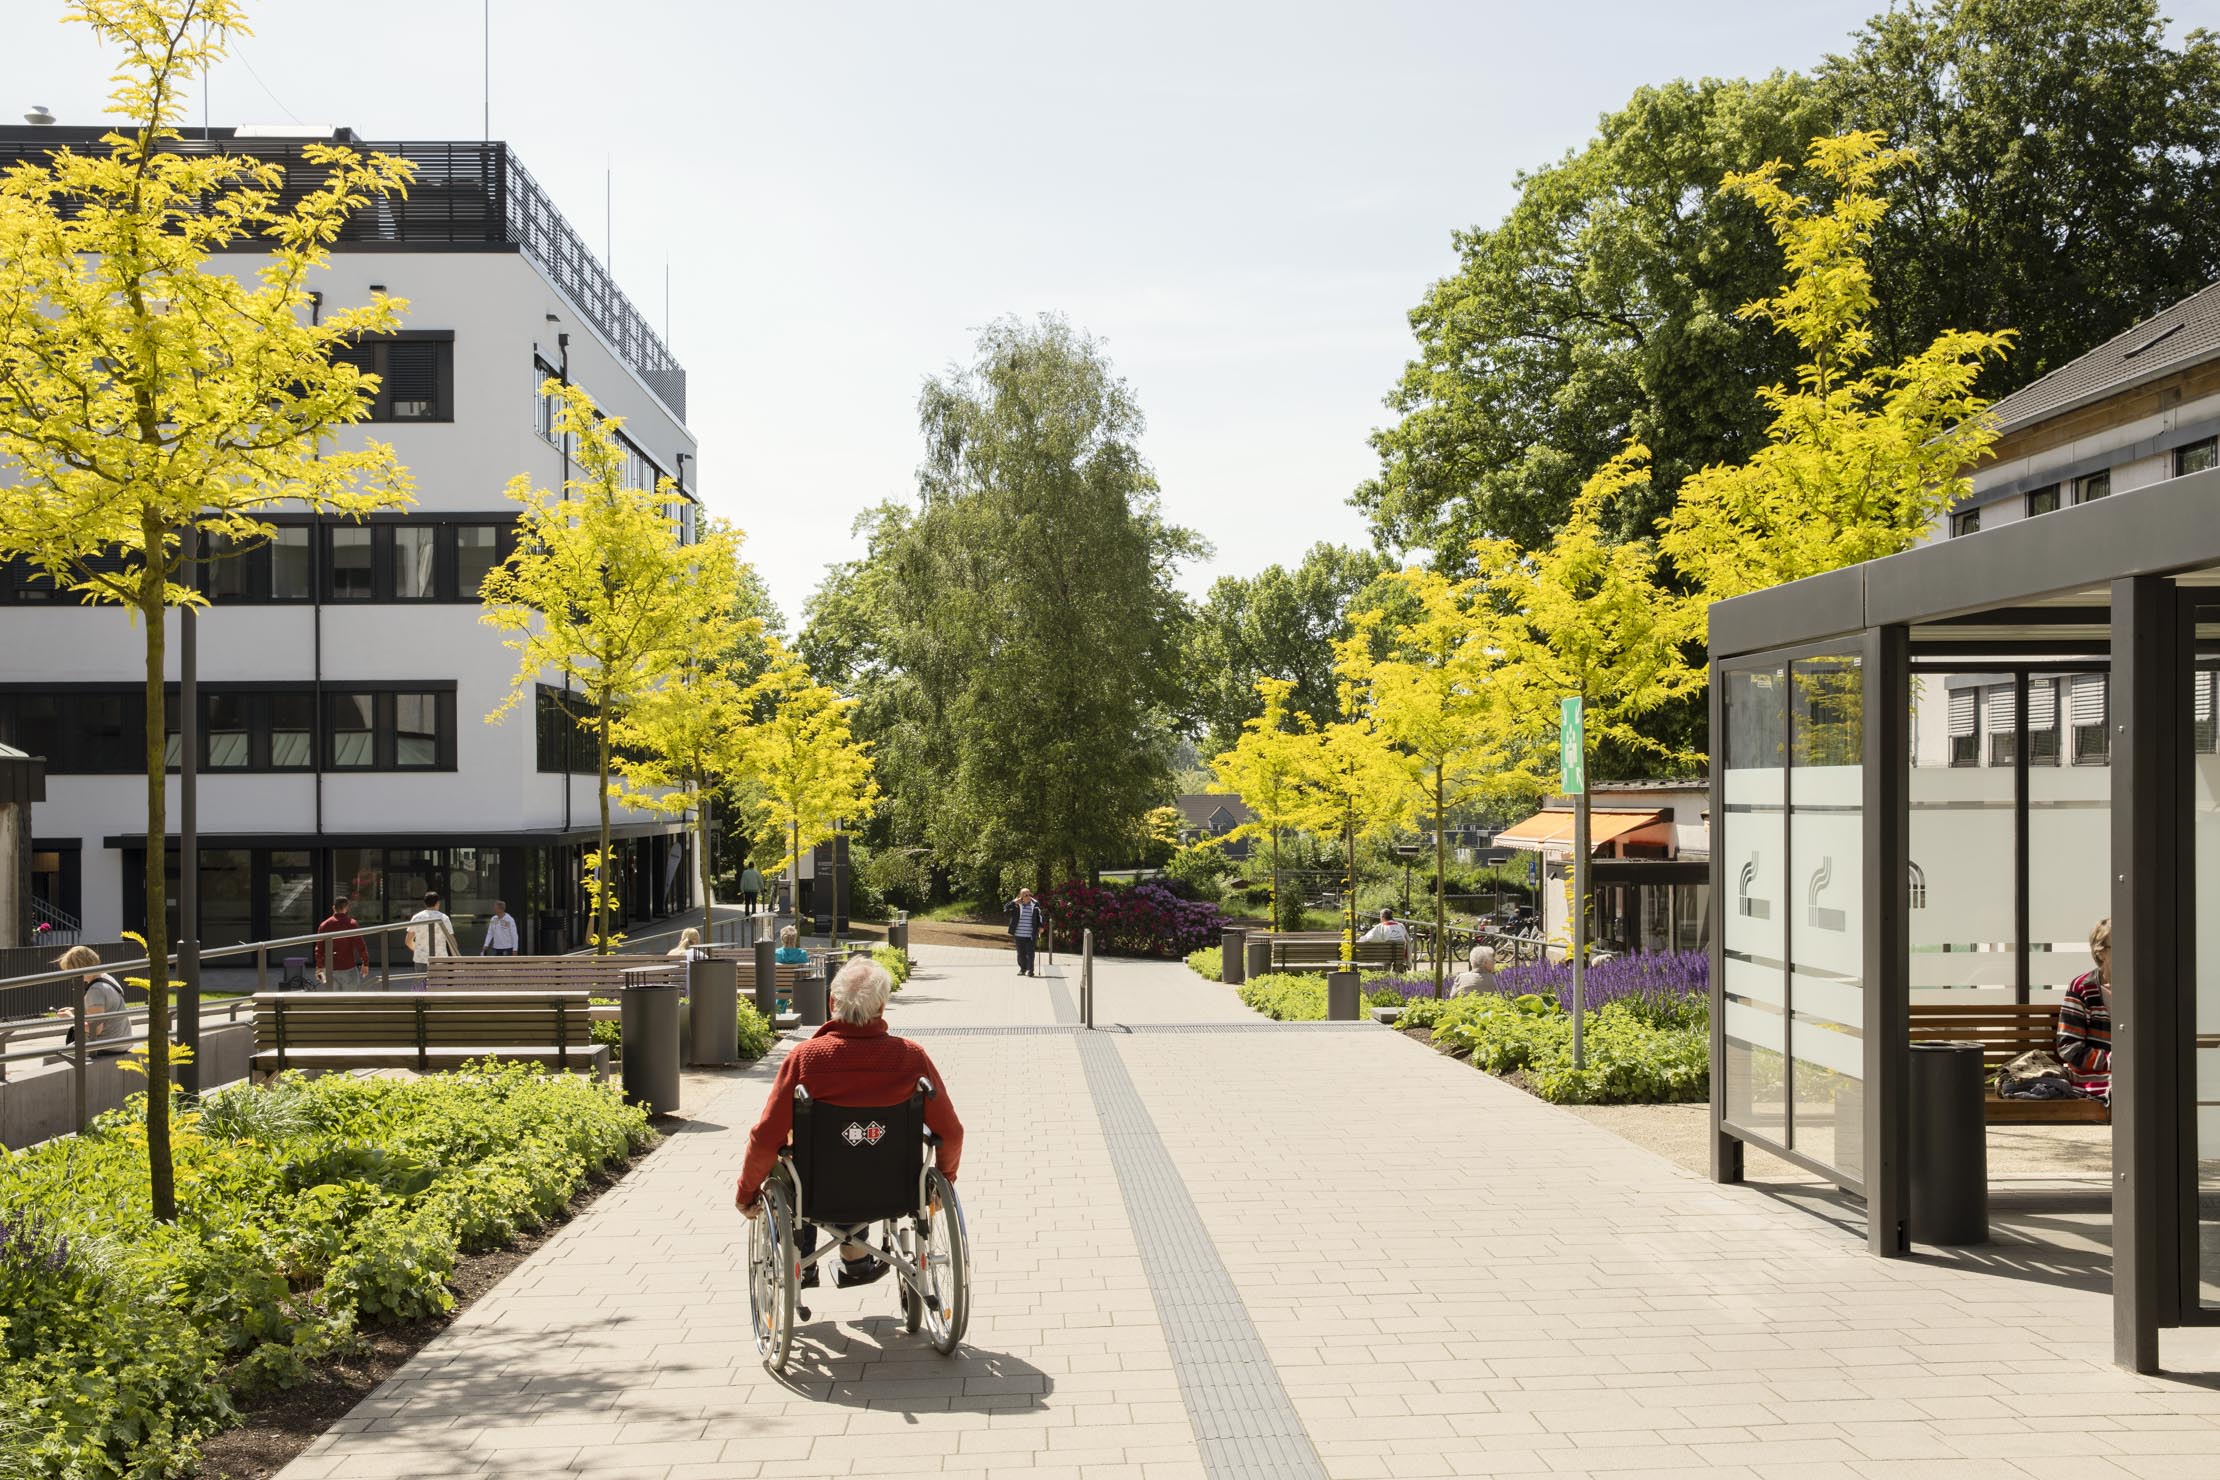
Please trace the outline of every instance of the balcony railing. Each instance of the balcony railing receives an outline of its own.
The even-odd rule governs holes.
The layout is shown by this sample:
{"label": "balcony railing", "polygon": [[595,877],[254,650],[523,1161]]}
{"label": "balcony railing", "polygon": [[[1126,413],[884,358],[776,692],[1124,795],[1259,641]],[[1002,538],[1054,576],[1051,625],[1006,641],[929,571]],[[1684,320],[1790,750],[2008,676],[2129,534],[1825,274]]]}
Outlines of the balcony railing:
{"label": "balcony railing", "polygon": [[[348,137],[337,140],[360,150],[382,152],[411,162],[415,177],[406,197],[374,200],[350,218],[339,233],[341,244],[428,247],[514,246],[540,265],[588,324],[593,325],[680,422],[686,415],[686,372],[514,152],[503,142],[371,142]],[[289,206],[318,186],[323,173],[305,157],[309,141],[253,138],[236,141],[217,129],[214,139],[181,139],[175,147],[188,152],[241,152],[286,169],[280,205]],[[65,146],[83,151],[96,147],[100,131],[72,128],[0,127],[0,170],[24,162],[43,165],[50,151]]]}

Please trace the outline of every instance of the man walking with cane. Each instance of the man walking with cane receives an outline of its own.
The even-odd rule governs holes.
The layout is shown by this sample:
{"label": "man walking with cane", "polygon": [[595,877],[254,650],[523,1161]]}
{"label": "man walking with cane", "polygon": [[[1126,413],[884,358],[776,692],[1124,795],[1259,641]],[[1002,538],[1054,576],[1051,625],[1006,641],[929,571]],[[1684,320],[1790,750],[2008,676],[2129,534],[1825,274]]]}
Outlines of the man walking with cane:
{"label": "man walking with cane", "polygon": [[1045,925],[1045,911],[1029,888],[1021,888],[1016,898],[1004,905],[1007,926],[1017,948],[1020,975],[1030,977],[1035,975],[1034,969],[1037,940]]}

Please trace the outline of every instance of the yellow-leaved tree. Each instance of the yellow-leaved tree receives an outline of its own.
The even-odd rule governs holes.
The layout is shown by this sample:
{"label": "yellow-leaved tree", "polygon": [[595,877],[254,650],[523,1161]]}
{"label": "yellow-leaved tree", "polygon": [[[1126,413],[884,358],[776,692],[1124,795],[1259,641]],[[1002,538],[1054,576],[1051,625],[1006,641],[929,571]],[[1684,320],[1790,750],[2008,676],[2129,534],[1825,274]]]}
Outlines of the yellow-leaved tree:
{"label": "yellow-leaved tree", "polygon": [[496,720],[532,695],[545,675],[568,679],[568,716],[594,736],[597,760],[598,848],[588,863],[595,951],[606,955],[616,944],[610,930],[611,776],[617,723],[680,671],[699,633],[731,610],[737,572],[736,537],[727,531],[693,546],[684,543],[667,510],[675,489],[666,477],[653,490],[627,486],[625,452],[615,437],[622,420],[603,417],[585,390],[549,377],[540,392],[556,400],[554,431],[572,439],[574,474],[561,491],[547,491],[522,474],[508,484],[507,496],[521,505],[515,550],[481,583],[482,622],[507,634],[504,644],[519,654],[511,689],[487,718]]}
{"label": "yellow-leaved tree", "polygon": [[1330,725],[1317,733],[1315,743],[1301,754],[1304,764],[1296,780],[1299,797],[1298,825],[1307,832],[1340,836],[1344,850],[1342,969],[1353,969],[1357,926],[1358,851],[1364,843],[1409,823],[1421,800],[1412,760],[1392,745],[1368,716],[1361,716]]}
{"label": "yellow-leaved tree", "polygon": [[731,602],[717,609],[718,591],[738,592],[742,581],[739,533],[720,521],[711,521],[693,551],[705,614],[677,671],[618,715],[611,728],[622,783],[617,799],[631,806],[669,813],[694,811],[699,879],[705,930],[714,919],[713,856],[713,809],[717,789],[745,778],[749,764],[752,714],[749,694],[751,661],[761,654],[764,622]]}
{"label": "yellow-leaved tree", "polygon": [[1812,141],[1807,166],[1831,187],[1832,203],[1823,207],[1784,185],[1785,166],[1778,161],[1723,181],[1722,192],[1746,197],[1763,213],[1783,248],[1790,279],[1775,296],[1745,305],[1741,317],[1766,320],[1795,339],[1806,356],[1794,383],[1766,387],[1759,395],[1772,414],[1765,444],[1741,465],[1708,467],[1684,480],[1658,543],[1680,573],[1711,599],[1721,599],[1905,550],[1920,539],[1935,517],[1970,488],[1969,469],[1989,454],[1996,433],[1973,386],[1984,364],[2007,353],[2012,331],[1946,330],[1924,350],[1893,366],[1870,363],[1875,289],[1865,253],[1888,204],[1877,182],[1912,157],[1908,150],[1885,148],[1878,133],[1855,132]]}
{"label": "yellow-leaved tree", "polygon": [[1420,766],[1434,842],[1432,977],[1437,998],[1444,985],[1446,829],[1450,813],[1477,803],[1505,804],[1532,799],[1539,788],[1532,772],[1515,764],[1517,726],[1504,690],[1495,680],[1505,658],[1496,633],[1498,618],[1482,582],[1453,579],[1436,571],[1412,567],[1386,578],[1404,594],[1355,617],[1352,635],[1337,646],[1337,664],[1344,689],[1358,695],[1381,736],[1406,753]]}
{"label": "yellow-leaved tree", "polygon": [[[1647,757],[1669,768],[1691,767],[1703,758],[1647,734],[1635,721],[1704,687],[1706,670],[1687,656],[1701,620],[1701,605],[1673,597],[1659,586],[1657,549],[1648,539],[1609,543],[1602,532],[1609,502],[1647,479],[1648,449],[1632,442],[1588,480],[1547,548],[1530,554],[1503,540],[1474,541],[1478,577],[1498,613],[1492,638],[1503,658],[1495,676],[1506,706],[1506,758],[1527,770],[1534,784],[1548,786],[1558,770],[1561,701],[1578,698],[1582,707],[1581,787],[1574,798],[1580,837],[1588,834],[1590,763],[1598,740],[1609,740],[1627,757]],[[1592,861],[1574,850],[1571,953],[1576,1004],[1583,999]],[[1582,1052],[1581,1015],[1576,1012],[1573,1032],[1576,1068]]]}
{"label": "yellow-leaved tree", "polygon": [[1306,799],[1301,785],[1320,740],[1311,718],[1292,708],[1293,681],[1269,677],[1258,679],[1261,712],[1245,723],[1241,737],[1228,749],[1210,759],[1210,793],[1237,796],[1252,815],[1217,841],[1222,843],[1262,837],[1269,840],[1271,851],[1271,922],[1276,931],[1286,922],[1282,902],[1281,860],[1284,835],[1289,829],[1301,829]]}
{"label": "yellow-leaved tree", "polygon": [[403,193],[410,174],[405,162],[338,146],[308,145],[303,154],[318,176],[304,188],[277,167],[243,155],[177,151],[186,79],[201,75],[247,27],[232,0],[76,0],[68,14],[122,54],[109,111],[123,120],[93,151],[55,150],[46,165],[19,165],[0,180],[0,556],[24,560],[85,602],[125,607],[144,634],[146,941],[150,961],[147,1123],[153,1212],[164,1221],[176,1216],[169,1132],[171,1070],[169,973],[164,662],[167,607],[199,603],[188,564],[198,541],[250,548],[274,534],[264,515],[282,507],[353,516],[408,502],[408,479],[386,444],[337,445],[340,430],[367,418],[377,381],[331,356],[363,336],[394,330],[402,302],[388,298],[311,313],[313,279],[347,218],[374,198]]}
{"label": "yellow-leaved tree", "polygon": [[758,720],[748,739],[758,843],[764,857],[778,856],[776,870],[789,873],[790,898],[799,917],[799,861],[804,852],[836,837],[849,820],[859,821],[876,811],[881,799],[868,744],[853,737],[849,717],[855,701],[814,680],[805,663],[775,637],[766,642],[771,664],[748,692]]}

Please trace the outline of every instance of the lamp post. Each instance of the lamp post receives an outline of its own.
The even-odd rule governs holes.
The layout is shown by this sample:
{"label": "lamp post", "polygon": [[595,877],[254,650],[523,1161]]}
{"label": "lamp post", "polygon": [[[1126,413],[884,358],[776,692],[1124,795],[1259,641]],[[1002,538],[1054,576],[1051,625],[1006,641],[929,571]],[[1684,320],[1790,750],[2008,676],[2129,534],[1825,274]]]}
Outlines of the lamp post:
{"label": "lamp post", "polygon": [[[180,676],[179,849],[179,925],[176,949],[178,972],[175,1015],[178,1023],[176,1039],[186,1052],[177,1070],[179,1085],[186,1095],[198,1096],[201,1085],[199,1057],[200,1034],[199,889],[197,853],[197,615],[190,603],[180,606],[179,672]],[[182,536],[184,580],[188,587],[197,586],[197,530],[189,519]],[[149,1020],[148,1032],[168,1032],[168,1025]]]}

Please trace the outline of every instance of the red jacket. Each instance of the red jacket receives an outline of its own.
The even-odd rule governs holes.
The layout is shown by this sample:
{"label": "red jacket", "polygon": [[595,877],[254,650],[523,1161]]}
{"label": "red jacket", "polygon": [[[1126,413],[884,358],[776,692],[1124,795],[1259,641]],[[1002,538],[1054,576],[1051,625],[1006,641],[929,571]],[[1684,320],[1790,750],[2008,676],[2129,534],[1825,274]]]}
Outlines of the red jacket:
{"label": "red jacket", "polygon": [[793,1092],[799,1083],[816,1101],[837,1106],[885,1106],[905,1102],[922,1076],[937,1091],[926,1099],[923,1119],[940,1138],[935,1161],[941,1173],[955,1179],[964,1135],[943,1078],[923,1049],[913,1041],[890,1035],[884,1018],[862,1026],[829,1021],[785,1057],[750,1139],[737,1189],[740,1204],[753,1202],[789,1139],[793,1120]]}
{"label": "red jacket", "polygon": [[[346,970],[368,965],[368,954],[364,937],[350,936],[330,941],[319,941],[315,948],[316,964],[336,970]],[[319,932],[359,929],[359,922],[351,916],[334,913],[317,927]]]}

